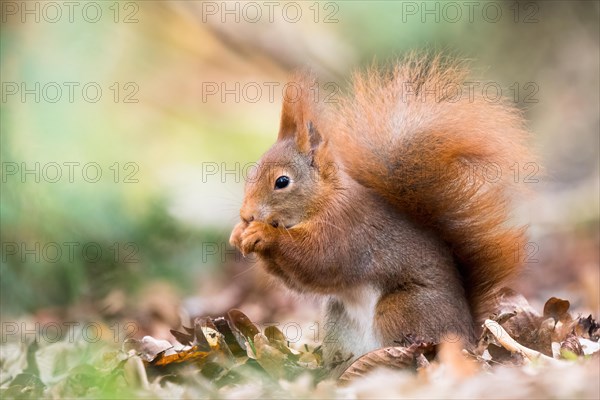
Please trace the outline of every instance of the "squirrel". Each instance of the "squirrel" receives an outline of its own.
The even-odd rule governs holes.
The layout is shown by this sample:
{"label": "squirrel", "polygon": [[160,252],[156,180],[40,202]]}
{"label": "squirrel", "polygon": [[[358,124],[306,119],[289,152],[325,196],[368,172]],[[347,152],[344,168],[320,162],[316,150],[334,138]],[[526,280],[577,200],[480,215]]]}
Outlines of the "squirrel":
{"label": "squirrel", "polygon": [[474,344],[479,324],[492,312],[495,295],[520,269],[519,250],[526,246],[526,227],[510,225],[512,196],[519,191],[509,171],[515,163],[533,160],[524,120],[519,110],[505,99],[493,101],[467,89],[469,69],[465,63],[445,56],[412,53],[386,69],[374,67],[353,77],[349,92],[332,105],[319,103],[313,75],[298,74],[284,92],[278,141],[265,153],[247,179],[239,223],[233,229],[229,242],[244,254],[255,253],[265,269],[294,291],[322,295],[326,300],[323,362],[339,373],[356,358],[378,348],[397,345],[405,338],[416,337],[436,342],[457,339]]}

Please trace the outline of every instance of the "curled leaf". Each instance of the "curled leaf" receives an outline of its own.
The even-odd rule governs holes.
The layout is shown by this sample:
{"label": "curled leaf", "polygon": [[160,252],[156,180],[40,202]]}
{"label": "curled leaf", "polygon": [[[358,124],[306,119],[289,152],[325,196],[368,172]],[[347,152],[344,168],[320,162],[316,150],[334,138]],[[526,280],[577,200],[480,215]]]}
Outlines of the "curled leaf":
{"label": "curled leaf", "polygon": [[345,384],[350,382],[365,375],[371,371],[379,367],[385,367],[393,369],[403,369],[415,367],[415,359],[417,355],[421,353],[418,345],[412,345],[408,347],[388,347],[375,350],[362,356],[349,366],[338,379],[340,383]]}
{"label": "curled leaf", "polygon": [[222,317],[220,317],[213,320],[213,322],[218,331],[223,335],[226,343],[232,353],[236,357],[242,357],[246,355],[246,347],[244,343],[244,339],[242,335],[239,331],[233,329],[227,320]]}
{"label": "curled leaf", "polygon": [[249,338],[254,338],[255,335],[259,333],[259,330],[243,312],[239,310],[235,309],[231,309],[227,314],[228,318],[231,323],[244,337]]}
{"label": "curled leaf", "polygon": [[565,340],[561,345],[560,349],[561,351],[561,356],[564,357],[566,352],[575,356],[580,356],[584,354],[582,346],[577,337],[574,333],[570,333]]}
{"label": "curled leaf", "polygon": [[548,318],[552,317],[556,321],[562,321],[571,320],[571,316],[568,312],[570,305],[569,301],[554,297],[552,297],[548,300],[547,300],[544,306],[543,314],[544,318]]}

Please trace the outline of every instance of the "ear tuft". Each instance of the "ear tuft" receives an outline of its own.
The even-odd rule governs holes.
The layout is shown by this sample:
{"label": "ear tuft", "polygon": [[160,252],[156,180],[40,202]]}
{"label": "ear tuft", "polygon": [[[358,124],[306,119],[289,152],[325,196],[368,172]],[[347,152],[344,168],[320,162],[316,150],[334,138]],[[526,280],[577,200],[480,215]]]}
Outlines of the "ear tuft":
{"label": "ear tuft", "polygon": [[309,136],[310,143],[310,147],[313,151],[315,149],[320,145],[322,141],[322,137],[314,125],[312,121],[308,121],[306,125],[308,134]]}
{"label": "ear tuft", "polygon": [[313,121],[317,118],[316,113],[318,99],[314,96],[317,91],[317,85],[315,77],[309,73],[296,73],[293,77],[291,81],[287,83],[284,89],[280,128],[278,138],[278,140],[294,139],[297,147],[302,152],[308,153],[321,143],[321,137],[314,125]]}

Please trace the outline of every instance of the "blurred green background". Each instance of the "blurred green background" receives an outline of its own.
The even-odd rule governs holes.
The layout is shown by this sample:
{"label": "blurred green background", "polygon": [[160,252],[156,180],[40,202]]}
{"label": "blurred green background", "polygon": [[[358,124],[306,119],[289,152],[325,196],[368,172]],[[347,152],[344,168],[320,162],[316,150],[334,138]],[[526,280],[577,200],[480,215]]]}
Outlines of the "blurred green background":
{"label": "blurred green background", "polygon": [[[336,82],[342,86],[353,70],[377,62],[386,62],[408,50],[428,48],[447,51],[472,60],[476,76],[499,83],[525,112],[546,170],[546,178],[534,188],[538,195],[525,204],[520,219],[531,224],[532,240],[539,244],[539,263],[529,266],[520,288],[531,298],[553,295],[569,297],[583,310],[598,311],[597,285],[584,284],[598,279],[599,17],[598,3],[569,1],[477,2],[471,16],[466,2],[423,2],[362,1],[342,2],[278,2],[270,19],[265,3],[177,1],[77,2],[71,17],[63,1],[57,3],[62,16],[46,2],[3,2],[0,45],[2,90],[1,115],[1,311],[3,319],[28,318],[39,321],[74,319],[133,319],[153,335],[156,321],[173,328],[188,316],[220,313],[236,305],[258,320],[297,311],[296,301],[285,296],[225,245],[242,199],[243,179],[232,172],[258,159],[276,138],[282,86],[292,69],[311,67],[323,81]],[[255,102],[254,91],[224,94],[222,90],[255,83],[264,91]],[[274,98],[269,99],[267,85],[275,85]],[[62,177],[54,183],[56,164]],[[74,243],[73,258],[66,243]],[[97,169],[103,174],[95,183]]]}

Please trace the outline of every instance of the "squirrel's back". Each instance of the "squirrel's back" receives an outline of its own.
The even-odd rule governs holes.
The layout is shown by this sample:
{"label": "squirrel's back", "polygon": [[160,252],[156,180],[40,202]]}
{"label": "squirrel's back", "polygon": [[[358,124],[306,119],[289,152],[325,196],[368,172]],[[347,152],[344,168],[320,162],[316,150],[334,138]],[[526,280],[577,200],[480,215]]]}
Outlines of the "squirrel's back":
{"label": "squirrel's back", "polygon": [[462,277],[473,317],[478,320],[488,312],[496,290],[519,270],[526,243],[524,228],[510,226],[510,201],[519,183],[514,181],[513,170],[535,160],[525,142],[528,136],[520,112],[504,99],[485,98],[483,86],[467,82],[468,69],[462,63],[448,60],[441,56],[427,56],[412,54],[385,72],[374,68],[354,78],[351,94],[341,101],[328,127],[331,141],[347,172],[360,183],[373,189],[421,226],[434,232],[451,248]]}

